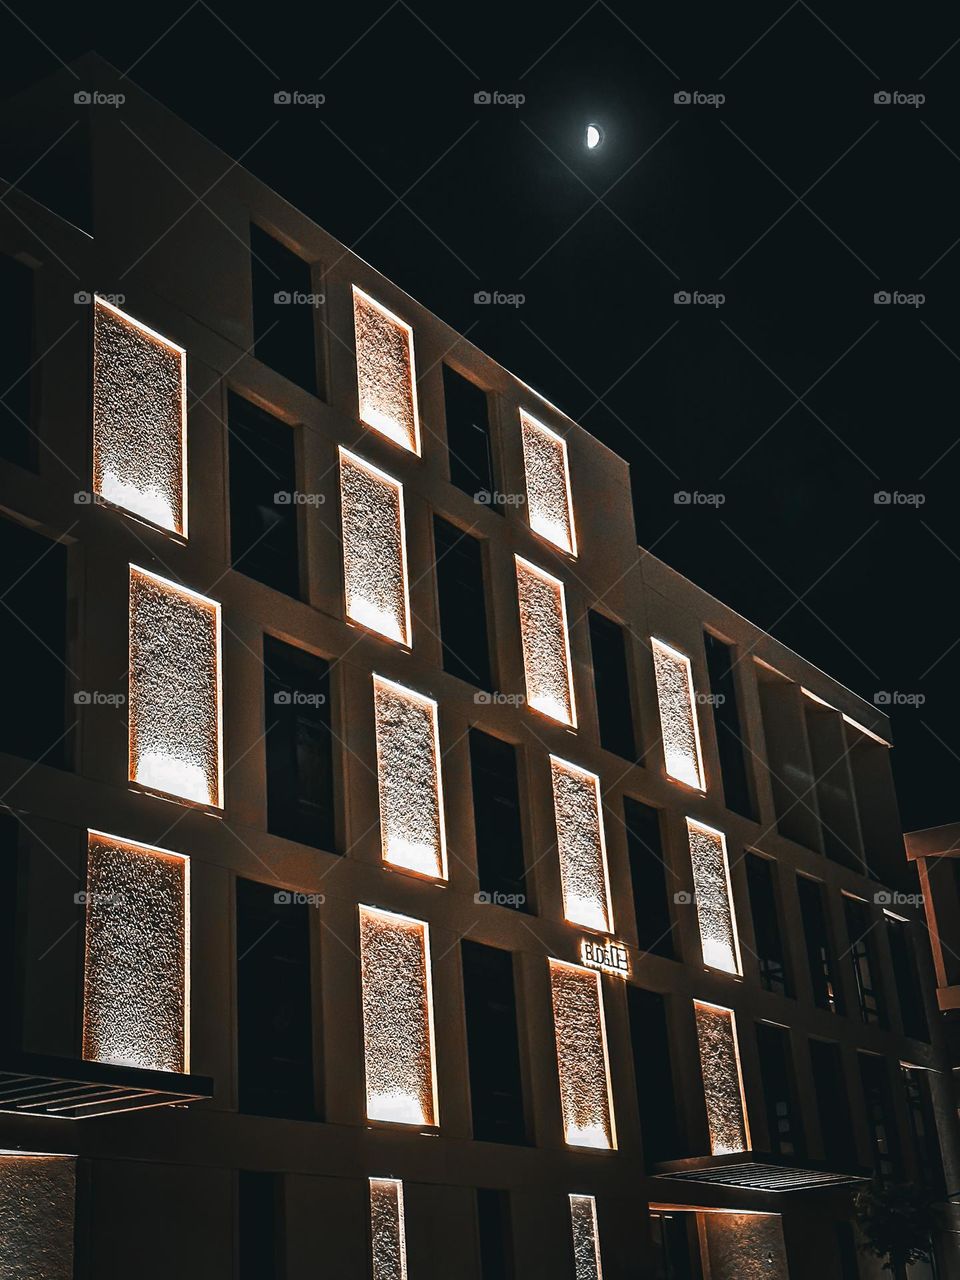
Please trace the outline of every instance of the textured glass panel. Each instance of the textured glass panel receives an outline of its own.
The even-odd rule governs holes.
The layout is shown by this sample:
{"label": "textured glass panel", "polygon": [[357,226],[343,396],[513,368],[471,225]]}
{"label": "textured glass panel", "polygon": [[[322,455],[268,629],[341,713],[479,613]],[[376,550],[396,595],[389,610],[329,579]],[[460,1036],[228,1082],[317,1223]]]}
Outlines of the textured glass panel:
{"label": "textured glass panel", "polygon": [[72,1157],[0,1153],[0,1277],[4,1280],[74,1280],[74,1230],[76,1175],[75,1161]]}
{"label": "textured glass panel", "polygon": [[410,645],[410,630],[403,492],[401,484],[381,471],[340,448],[341,507],[346,613],[350,619],[392,640]]}
{"label": "textured glass panel", "polygon": [[373,1280],[406,1280],[407,1273],[403,1187],[401,1180],[370,1178],[372,1264]]}
{"label": "textured glass panel", "polygon": [[613,928],[599,777],[555,756],[550,756],[552,784],[565,916],[572,923],[610,933]]}
{"label": "textured glass panel", "polygon": [[750,1147],[734,1014],[731,1010],[694,1001],[700,1058],[712,1156],[748,1151]]}
{"label": "textured glass panel", "polygon": [[788,1280],[788,1266],[782,1231],[782,1220],[779,1214],[744,1214],[728,1212],[724,1213],[703,1213],[699,1215],[702,1232],[703,1250],[710,1280]]}
{"label": "textured glass panel", "polygon": [[704,964],[738,975],[742,972],[725,837],[721,832],[687,818],[687,828],[693,875],[695,898]]}
{"label": "textured glass panel", "polygon": [[657,684],[661,729],[667,776],[702,790],[704,789],[699,731],[690,661],[687,656],[658,640],[652,638],[651,643]]}
{"label": "textured glass panel", "polygon": [[433,1125],[438,1123],[432,999],[428,926],[423,922],[361,905],[359,909],[367,1110],[370,1119],[406,1124]]}
{"label": "textured glass panel", "polygon": [[563,724],[576,728],[576,714],[563,583],[517,555],[516,564],[521,634],[524,663],[527,701],[532,708]]}
{"label": "textured glass panel", "polygon": [[129,750],[131,779],[149,788],[206,805],[222,807],[220,604],[131,564],[130,568],[129,679]]}
{"label": "textured glass panel", "polygon": [[389,864],[444,880],[447,874],[439,739],[436,702],[374,674],[374,687],[382,856]]}
{"label": "textured glass panel", "polygon": [[527,506],[530,525],[533,530],[559,548],[575,555],[577,551],[570,484],[567,448],[565,440],[521,409],[520,414],[526,480]]}
{"label": "textured glass panel", "polygon": [[360,420],[403,447],[419,455],[420,445],[413,336],[411,327],[355,286],[353,292]]}
{"label": "textured glass panel", "polygon": [[94,304],[93,428],[93,485],[96,495],[167,530],[187,535],[186,456],[186,353],[179,347],[98,297]]}
{"label": "textured glass panel", "polygon": [[602,1274],[595,1197],[587,1195],[571,1194],[569,1198],[571,1214],[574,1256],[575,1280],[602,1280]]}
{"label": "textured glass panel", "polygon": [[88,833],[83,1034],[83,1059],[181,1073],[189,1071],[189,862],[183,856],[92,831]]}
{"label": "textured glass panel", "polygon": [[607,1046],[600,977],[598,972],[554,959],[549,960],[561,1100],[566,1143],[573,1146],[609,1149],[617,1146],[608,1065]]}

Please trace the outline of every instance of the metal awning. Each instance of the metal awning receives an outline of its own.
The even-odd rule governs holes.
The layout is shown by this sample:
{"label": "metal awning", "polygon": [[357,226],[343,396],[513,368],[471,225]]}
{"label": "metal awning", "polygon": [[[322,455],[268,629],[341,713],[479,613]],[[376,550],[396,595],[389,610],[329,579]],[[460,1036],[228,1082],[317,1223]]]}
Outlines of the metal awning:
{"label": "metal awning", "polygon": [[696,1157],[659,1164],[654,1168],[654,1176],[660,1179],[721,1186],[765,1192],[793,1192],[832,1188],[868,1181],[868,1174],[841,1171],[818,1161],[795,1161],[790,1158],[761,1152],[743,1152],[719,1156]]}
{"label": "metal awning", "polygon": [[182,1104],[212,1098],[213,1084],[211,1078],[18,1052],[3,1051],[0,1055],[0,1112],[80,1119],[127,1111]]}

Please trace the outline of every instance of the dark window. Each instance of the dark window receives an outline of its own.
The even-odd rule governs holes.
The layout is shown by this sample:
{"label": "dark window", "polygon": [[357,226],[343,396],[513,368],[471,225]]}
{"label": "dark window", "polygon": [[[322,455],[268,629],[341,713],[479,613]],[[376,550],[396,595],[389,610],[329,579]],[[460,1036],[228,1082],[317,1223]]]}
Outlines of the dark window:
{"label": "dark window", "polygon": [[294,1118],[315,1117],[313,1070],[309,924],[310,907],[270,885],[237,878],[237,961],[239,1110],[249,1114]]}
{"label": "dark window", "polygon": [[840,1274],[841,1280],[860,1280],[860,1271],[858,1259],[858,1249],[853,1227],[849,1222],[837,1222],[836,1227],[837,1249],[840,1266]]}
{"label": "dark window", "polygon": [[492,689],[487,627],[482,542],[439,517],[434,517],[435,551],[443,666],[444,670],[482,689]]}
{"label": "dark window", "polygon": [[258,226],[250,224],[254,343],[254,353],[257,359],[313,395],[318,394],[314,317],[317,309],[307,300],[314,292],[310,265]]}
{"label": "dark window", "polygon": [[792,995],[792,987],[788,977],[781,932],[779,906],[774,878],[776,866],[770,860],[749,852],[746,857],[746,867],[760,981],[764,989],[782,995]]}
{"label": "dark window", "polygon": [[944,1173],[932,1096],[930,1072],[901,1063],[901,1078],[903,1084],[920,1182],[924,1186],[942,1195],[945,1189]]}
{"label": "dark window", "polygon": [[[495,494],[495,483],[491,444],[487,393],[444,363],[443,372],[445,411],[451,482],[470,496]],[[494,501],[491,508],[502,515],[503,507]]]}
{"label": "dark window", "polygon": [[512,744],[473,728],[469,734],[476,846],[480,890],[492,898],[507,898],[501,904],[527,909],[524,860],[516,750]]}
{"label": "dark window", "polygon": [[279,1188],[277,1175],[266,1172],[239,1170],[238,1178],[238,1280],[278,1280],[280,1273],[278,1254],[279,1237],[278,1226]]}
{"label": "dark window", "polygon": [[325,660],[265,634],[264,639],[265,736],[267,779],[268,829],[271,833],[335,853],[333,769],[329,666]]}
{"label": "dark window", "polygon": [[639,946],[642,950],[674,959],[673,929],[668,898],[667,873],[661,840],[660,811],[629,797],[624,797],[624,814]]}
{"label": "dark window", "polygon": [[479,1187],[476,1191],[481,1280],[513,1280],[515,1273],[513,1259],[510,1197],[507,1191]]}
{"label": "dark window", "polygon": [[914,1039],[929,1041],[930,1035],[925,1006],[924,994],[920,981],[914,941],[909,924],[905,921],[885,915],[886,925],[892,964],[904,1033]]}
{"label": "dark window", "polygon": [[624,632],[621,627],[603,615],[591,610],[588,615],[595,691],[598,711],[600,739],[603,748],[628,760],[634,760],[636,755],[631,709],[631,699]]}
{"label": "dark window", "polygon": [[801,875],[797,881],[803,929],[815,1004],[820,1007],[834,1013],[843,1013],[842,999],[836,980],[836,965],[827,924],[822,887],[819,883]]}
{"label": "dark window", "polygon": [[231,562],[234,569],[295,598],[300,594],[298,554],[295,451],[293,429],[231,391],[228,397]]}
{"label": "dark window", "polygon": [[764,1023],[757,1023],[757,1044],[768,1126],[770,1148],[773,1153],[788,1156],[805,1155],[805,1145],[795,1085],[789,1033],[785,1028]]}
{"label": "dark window", "polygon": [[900,1175],[900,1153],[886,1060],[876,1055],[858,1052],[860,1073],[876,1176],[885,1182],[898,1179]]}
{"label": "dark window", "polygon": [[474,1139],[519,1144],[525,1143],[525,1129],[512,953],[465,940],[462,944],[464,995]]}
{"label": "dark window", "polygon": [[876,923],[866,903],[849,897],[844,897],[844,904],[850,955],[857,987],[860,1012],[863,1023],[885,1025],[885,1014],[879,986],[879,972],[872,933]]}
{"label": "dark window", "polygon": [[697,1213],[687,1213],[651,1212],[650,1217],[654,1267],[653,1274],[654,1280],[699,1280],[702,1275],[697,1228]]}
{"label": "dark window", "polygon": [[663,995],[629,984],[627,990],[630,1034],[645,1163],[648,1169],[657,1164],[683,1158],[686,1153],[682,1151],[671,1058],[666,1006]]}
{"label": "dark window", "polygon": [[710,687],[713,698],[713,711],[726,807],[750,819],[755,817],[750,791],[738,704],[736,680],[733,662],[733,647],[705,631],[704,638]]}
{"label": "dark window", "polygon": [[64,739],[66,723],[67,547],[8,519],[0,518],[0,637],[6,670],[16,676],[6,682],[3,714],[0,718],[0,750],[55,767],[64,767],[68,757]]}
{"label": "dark window", "polygon": [[0,254],[0,295],[3,299],[2,318],[2,335],[0,339],[0,454],[8,460],[24,467],[37,469],[37,440],[35,434],[35,392],[38,381],[35,370],[31,370],[34,346],[34,272],[30,267],[5,254]]}
{"label": "dark window", "polygon": [[828,1163],[842,1171],[853,1172],[858,1163],[840,1047],[834,1042],[811,1039],[809,1045],[813,1080],[824,1151]]}

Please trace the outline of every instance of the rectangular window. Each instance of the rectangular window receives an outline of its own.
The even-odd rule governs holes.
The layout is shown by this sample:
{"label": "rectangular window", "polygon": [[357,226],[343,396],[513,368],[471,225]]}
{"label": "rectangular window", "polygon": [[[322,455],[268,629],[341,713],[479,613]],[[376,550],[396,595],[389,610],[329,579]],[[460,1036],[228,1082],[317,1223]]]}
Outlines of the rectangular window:
{"label": "rectangular window", "polygon": [[781,995],[789,996],[793,994],[788,975],[780,925],[780,908],[775,880],[776,866],[770,859],[748,852],[745,859],[756,950],[756,957],[761,986],[766,990]]}
{"label": "rectangular window", "polygon": [[223,808],[223,773],[221,703],[221,620],[219,603],[131,564],[130,569],[129,674],[129,779],[150,789],[201,804]]}
{"label": "rectangular window", "polygon": [[278,1175],[267,1172],[239,1170],[237,1190],[238,1266],[238,1280],[280,1280],[280,1234],[279,1230],[280,1188]]}
{"label": "rectangular window", "polygon": [[487,623],[483,547],[480,541],[444,519],[434,516],[435,556],[443,666],[444,670],[470,684],[486,690],[492,689]]}
{"label": "rectangular window", "polygon": [[690,1212],[650,1212],[650,1221],[653,1250],[654,1280],[702,1280],[702,1271],[699,1264],[700,1255],[697,1214]]}
{"label": "rectangular window", "polygon": [[520,557],[515,555],[527,701],[530,707],[556,721],[574,728],[577,724],[564,588],[562,582]]}
{"label": "rectangular window", "polygon": [[267,783],[267,827],[272,834],[335,853],[333,739],[329,665],[326,660],[264,634],[264,712]]}
{"label": "rectangular window", "polygon": [[901,1062],[900,1073],[910,1124],[910,1129],[920,1184],[942,1196],[945,1190],[944,1173],[931,1087],[932,1077],[930,1071]]}
{"label": "rectangular window", "polygon": [[861,1280],[861,1273],[858,1257],[859,1251],[853,1227],[849,1221],[842,1221],[835,1224],[838,1258],[840,1266],[840,1280]]}
{"label": "rectangular window", "polygon": [[509,951],[464,940],[461,944],[473,1130],[475,1140],[521,1144],[526,1141],[513,959]]}
{"label": "rectangular window", "polygon": [[699,728],[690,660],[687,656],[656,638],[651,638],[651,644],[657,688],[666,773],[671,778],[702,791],[705,787],[703,773]]}
{"label": "rectangular window", "polygon": [[228,417],[231,565],[236,571],[297,599],[301,593],[298,554],[298,516],[294,429],[231,391],[228,395]]}
{"label": "rectangular window", "polygon": [[508,905],[526,909],[525,867],[516,752],[514,745],[471,727],[469,737],[478,877],[480,889],[494,900],[499,895],[509,900]]}
{"label": "rectangular window", "polygon": [[46,1280],[73,1280],[76,1206],[76,1162],[74,1157],[0,1152],[0,1239],[2,1243],[4,1272],[12,1278],[42,1277]]}
{"label": "rectangular window", "polygon": [[740,950],[724,834],[688,817],[686,821],[693,874],[694,890],[704,965],[735,974],[742,974]]}
{"label": "rectangular window", "polygon": [[571,1194],[569,1197],[572,1228],[575,1280],[602,1280],[602,1272],[596,1204],[595,1198],[589,1195]]}
{"label": "rectangular window", "polygon": [[599,777],[551,754],[550,758],[555,819],[565,918],[572,923],[607,933],[612,932],[613,923]]}
{"label": "rectangular window", "polygon": [[434,1020],[428,924],[360,904],[359,913],[367,1114],[368,1119],[401,1124],[433,1126],[439,1124],[434,1041]]}
{"label": "rectangular window", "polygon": [[254,356],[261,362],[312,395],[318,395],[317,355],[314,319],[321,296],[313,291],[312,266],[256,224],[250,224],[254,346]]}
{"label": "rectangular window", "polygon": [[830,936],[823,897],[823,888],[821,884],[804,876],[797,876],[797,887],[811,982],[815,1005],[833,1013],[843,1013],[843,1007],[840,990],[837,982],[835,955]]}
{"label": "rectangular window", "polygon": [[842,1171],[852,1172],[858,1163],[842,1057],[840,1046],[834,1042],[811,1039],[809,1045],[813,1080],[824,1153],[828,1163]]}
{"label": "rectangular window", "polygon": [[476,1188],[476,1197],[480,1264],[480,1280],[515,1280],[510,1203],[509,1191],[486,1188]]}
{"label": "rectangular window", "polygon": [[624,814],[638,941],[641,950],[673,959],[676,955],[673,939],[673,924],[670,913],[667,882],[667,872],[662,841],[660,811],[629,797],[624,797]]}
{"label": "rectangular window", "polygon": [[648,1171],[656,1164],[683,1158],[686,1152],[682,1150],[665,998],[658,993],[630,984],[626,987],[633,1062],[645,1164]]}
{"label": "rectangular window", "polygon": [[872,931],[876,923],[866,902],[844,895],[844,909],[848,935],[849,951],[857,988],[860,1013],[863,1023],[886,1026],[885,1012],[879,986],[879,973]]}
{"label": "rectangular window", "polygon": [[496,484],[492,453],[487,392],[445,363],[442,367],[447,441],[451,483],[477,500],[485,503],[496,513],[503,514],[503,506],[494,500]]}
{"label": "rectangular window", "polygon": [[566,440],[521,409],[520,416],[526,483],[528,519],[532,530],[560,549],[576,556],[577,551]]}
{"label": "rectangular window", "polygon": [[373,1280],[407,1280],[407,1263],[403,1185],[398,1179],[370,1178],[370,1195],[372,1266]]}
{"label": "rectangular window", "polygon": [[411,642],[403,488],[400,482],[340,447],[341,512],[346,615],[349,619],[390,639],[409,646]]}
{"label": "rectangular window", "polygon": [[549,962],[560,1091],[565,1140],[569,1146],[615,1150],[617,1144],[610,1079],[601,981],[599,972],[551,958]]}
{"label": "rectangular window", "polygon": [[237,1043],[239,1107],[243,1113],[276,1117],[311,1119],[316,1117],[313,1057],[313,1021],[309,906],[289,892],[275,889],[272,885],[238,878],[236,884]]}
{"label": "rectangular window", "polygon": [[354,285],[353,290],[356,354],[360,421],[418,456],[421,450],[412,327]]}
{"label": "rectangular window", "polygon": [[94,301],[93,378],[93,491],[105,501],[172,533],[187,536],[186,351],[98,296]]}
{"label": "rectangular window", "polygon": [[625,633],[623,628],[598,612],[590,610],[588,615],[594,684],[598,715],[601,747],[633,762],[636,754],[631,709],[631,695],[627,664]]}
{"label": "rectangular window", "polygon": [[189,1074],[190,1044],[190,949],[189,862],[185,856],[90,830],[87,849],[83,1032],[83,1059],[161,1071]]}
{"label": "rectangular window", "polygon": [[5,683],[4,712],[0,720],[0,750],[62,769],[67,763],[66,721],[68,548],[12,520],[0,517],[0,631],[6,668],[17,676]]}
{"label": "rectangular window", "polygon": [[785,1156],[801,1156],[806,1153],[800,1111],[797,1099],[789,1031],[785,1028],[760,1021],[756,1026],[758,1053],[768,1126],[770,1149],[773,1153]]}
{"label": "rectangular window", "polygon": [[0,386],[4,390],[0,399],[0,452],[4,458],[22,467],[37,470],[38,442],[36,437],[38,376],[34,369],[35,317],[35,276],[32,268],[5,253],[0,253],[0,296],[4,298],[2,339],[0,343]]}
{"label": "rectangular window", "polygon": [[704,632],[704,640],[725,803],[729,809],[751,819],[755,816],[750,790],[746,761],[746,750],[743,742],[733,658],[734,648],[708,632]]}
{"label": "rectangular window", "polygon": [[901,1170],[899,1143],[886,1058],[862,1051],[857,1054],[873,1154],[875,1175],[885,1183],[899,1179]]}
{"label": "rectangular window", "polygon": [[374,674],[373,678],[379,793],[382,856],[387,864],[437,879],[447,879],[447,864],[437,707],[436,701]]}
{"label": "rectangular window", "polygon": [[748,1152],[751,1148],[734,1011],[694,1000],[700,1059],[712,1156]]}
{"label": "rectangular window", "polygon": [[929,1042],[930,1035],[925,1006],[925,996],[920,980],[916,950],[910,924],[906,921],[884,911],[885,925],[890,948],[891,959],[904,1033],[911,1038]]}

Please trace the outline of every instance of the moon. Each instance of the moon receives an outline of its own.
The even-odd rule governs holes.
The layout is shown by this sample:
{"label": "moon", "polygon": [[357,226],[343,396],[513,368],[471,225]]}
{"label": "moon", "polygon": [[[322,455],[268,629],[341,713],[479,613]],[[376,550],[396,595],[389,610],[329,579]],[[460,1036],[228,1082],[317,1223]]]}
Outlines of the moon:
{"label": "moon", "polygon": [[593,123],[586,125],[585,138],[585,144],[588,150],[592,150],[597,149],[601,144],[603,140],[603,133],[600,127]]}

